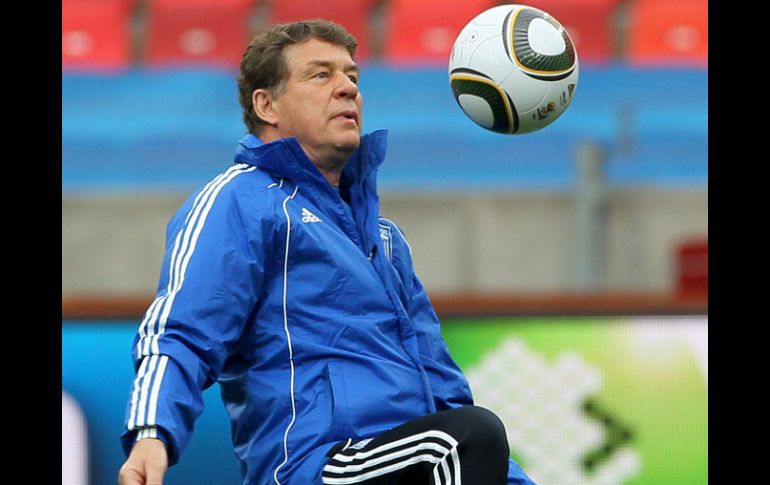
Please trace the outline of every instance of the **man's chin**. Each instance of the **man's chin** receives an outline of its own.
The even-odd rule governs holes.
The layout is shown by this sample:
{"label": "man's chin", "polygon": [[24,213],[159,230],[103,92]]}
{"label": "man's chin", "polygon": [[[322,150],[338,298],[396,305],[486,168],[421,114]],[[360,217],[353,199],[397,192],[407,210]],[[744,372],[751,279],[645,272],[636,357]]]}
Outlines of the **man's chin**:
{"label": "man's chin", "polygon": [[356,134],[355,136],[352,135],[344,137],[343,139],[339,140],[336,146],[337,150],[344,153],[351,154],[360,146],[361,139],[360,135]]}

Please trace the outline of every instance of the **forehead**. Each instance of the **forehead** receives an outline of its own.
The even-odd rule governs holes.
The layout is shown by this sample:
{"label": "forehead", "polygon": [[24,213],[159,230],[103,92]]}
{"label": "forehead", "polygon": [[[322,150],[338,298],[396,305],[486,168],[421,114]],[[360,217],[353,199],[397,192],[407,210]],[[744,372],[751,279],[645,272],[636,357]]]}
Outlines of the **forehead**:
{"label": "forehead", "polygon": [[304,69],[317,64],[330,64],[340,69],[356,69],[356,65],[346,48],[340,45],[336,45],[313,38],[301,43],[288,45],[285,50],[285,57],[290,73],[295,73],[299,70]]}

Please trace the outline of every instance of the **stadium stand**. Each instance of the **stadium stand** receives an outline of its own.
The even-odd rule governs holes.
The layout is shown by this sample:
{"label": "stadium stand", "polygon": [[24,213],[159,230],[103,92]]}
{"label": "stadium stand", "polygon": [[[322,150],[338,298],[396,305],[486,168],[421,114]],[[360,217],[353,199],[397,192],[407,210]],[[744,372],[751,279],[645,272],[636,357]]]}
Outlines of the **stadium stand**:
{"label": "stadium stand", "polygon": [[85,70],[120,70],[128,67],[132,62],[131,15],[136,0],[62,0],[62,71]]}
{"label": "stadium stand", "polygon": [[311,18],[325,18],[342,24],[355,36],[358,41],[356,60],[361,61],[370,57],[372,40],[370,36],[370,14],[377,0],[330,0],[322,2],[315,0],[275,0],[269,10],[267,25]]}
{"label": "stadium stand", "polygon": [[[366,106],[365,131],[389,129],[388,162],[381,168],[378,185],[385,194],[440,196],[447,194],[545,193],[565,201],[575,186],[575,147],[587,141],[601,144],[606,154],[606,179],[614,194],[626,191],[706,194],[708,178],[708,86],[706,1],[694,0],[533,0],[532,4],[551,13],[568,28],[576,40],[581,62],[580,80],[570,112],[543,132],[507,137],[479,129],[458,108],[448,84],[446,64],[455,35],[470,18],[497,3],[490,0],[356,0],[351,3],[298,0],[63,0],[62,31],[62,200],[102,194],[122,194],[129,197],[155,192],[186,192],[209,180],[232,162],[233,148],[244,132],[234,77],[244,47],[253,33],[272,23],[302,17],[330,17],[346,25],[360,39],[359,60],[369,60],[360,83]],[[667,262],[665,280],[687,292],[694,288],[707,288],[707,278],[689,270],[690,252],[678,256],[679,247],[669,241],[708,226],[698,221],[691,226],[680,228],[653,259]],[[661,285],[654,269],[637,275],[617,277],[611,284]],[[626,49],[618,49],[618,36],[629,41]],[[118,75],[100,71],[132,67]],[[440,271],[433,281],[448,281]]]}
{"label": "stadium stand", "polygon": [[250,22],[255,0],[150,0],[148,5],[146,63],[151,66],[194,65],[205,65],[231,67],[237,67],[240,62],[244,47],[248,42],[252,33]]}
{"label": "stadium stand", "polygon": [[680,66],[708,66],[708,2],[704,0],[637,0],[629,5],[626,59],[632,65],[648,66],[655,65]]}
{"label": "stadium stand", "polygon": [[[590,139],[602,142],[609,152],[608,181],[622,185],[659,184],[674,186],[706,184],[708,160],[708,72],[699,70],[674,70],[632,69],[620,66],[584,68],[581,72],[581,81],[569,113],[544,131],[520,137],[506,137],[478,129],[459,109],[450,92],[445,69],[396,69],[386,66],[369,66],[360,80],[367,111],[364,130],[389,129],[389,161],[379,174],[381,187],[394,190],[408,189],[421,182],[423,189],[454,190],[470,183],[484,189],[525,187],[557,189],[570,188],[574,174],[572,163],[576,141]],[[62,182],[64,191],[100,187],[192,186],[207,179],[232,158],[233,145],[244,133],[232,71],[204,69],[156,71],[137,70],[122,76],[69,75],[62,79]],[[483,163],[467,163],[481,152],[486,154]],[[627,120],[620,120],[621,109],[627,110]],[[114,109],[117,101],[123,106],[119,112]]]}
{"label": "stadium stand", "polygon": [[389,0],[385,7],[384,58],[387,63],[408,65],[446,64],[455,38],[464,25],[479,13],[495,5],[494,0]]}

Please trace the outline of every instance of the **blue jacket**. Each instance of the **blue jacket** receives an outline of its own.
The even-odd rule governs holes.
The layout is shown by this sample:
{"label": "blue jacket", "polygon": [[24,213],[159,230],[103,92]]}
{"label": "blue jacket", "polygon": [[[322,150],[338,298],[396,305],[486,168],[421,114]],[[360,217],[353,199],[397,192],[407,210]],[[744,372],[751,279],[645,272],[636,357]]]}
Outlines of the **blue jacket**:
{"label": "blue jacket", "polygon": [[[167,226],[167,245],[156,299],[149,308],[134,340],[133,354],[137,375],[127,407],[123,447],[128,454],[137,435],[158,437],[167,443],[170,465],[175,464],[191,437],[194,422],[203,410],[202,391],[218,381],[231,420],[233,441],[245,484],[318,484],[326,453],[337,441],[370,437],[420,415],[473,403],[467,380],[447,351],[435,312],[413,268],[410,249],[398,226],[380,216],[375,176],[385,154],[386,131],[366,135],[344,169],[339,191],[350,201],[351,219],[337,190],[328,183],[292,137],[265,144],[251,134],[241,140],[233,166],[190,197]],[[526,477],[512,461],[512,477]]]}

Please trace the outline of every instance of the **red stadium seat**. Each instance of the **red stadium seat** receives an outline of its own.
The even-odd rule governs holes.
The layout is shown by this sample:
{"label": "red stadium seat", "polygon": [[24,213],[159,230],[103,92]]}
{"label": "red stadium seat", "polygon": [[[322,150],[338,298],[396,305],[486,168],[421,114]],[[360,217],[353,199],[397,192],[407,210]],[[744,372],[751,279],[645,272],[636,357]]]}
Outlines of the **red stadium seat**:
{"label": "red stadium seat", "polygon": [[62,0],[62,71],[77,70],[111,70],[127,68],[131,63],[132,49],[130,23],[134,0]]}
{"label": "red stadium seat", "polygon": [[356,59],[361,61],[371,56],[371,47],[370,30],[368,26],[371,10],[376,0],[329,0],[325,1],[313,0],[274,0],[270,10],[268,24],[279,23],[308,19],[321,18],[333,21],[343,26],[357,39],[358,43],[356,54]]}
{"label": "red stadium seat", "polygon": [[256,0],[149,0],[148,25],[146,61],[151,66],[189,64],[216,65],[231,68],[237,67],[252,35],[250,20]]}
{"label": "red stadium seat", "polygon": [[692,239],[682,242],[676,249],[677,273],[677,288],[680,295],[691,296],[708,295],[708,239]]}
{"label": "red stadium seat", "polygon": [[708,0],[638,0],[631,5],[629,12],[628,37],[626,56],[629,64],[642,66],[657,65],[675,66],[679,65],[708,66]]}
{"label": "red stadium seat", "polygon": [[485,10],[495,5],[495,0],[391,0],[387,2],[384,57],[387,62],[393,64],[447,64],[453,43],[460,31],[468,21]]}
{"label": "red stadium seat", "polygon": [[561,23],[569,33],[577,51],[580,63],[603,63],[609,61],[613,55],[614,31],[614,13],[619,0],[532,0],[523,3],[545,11]]}

